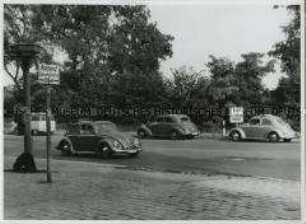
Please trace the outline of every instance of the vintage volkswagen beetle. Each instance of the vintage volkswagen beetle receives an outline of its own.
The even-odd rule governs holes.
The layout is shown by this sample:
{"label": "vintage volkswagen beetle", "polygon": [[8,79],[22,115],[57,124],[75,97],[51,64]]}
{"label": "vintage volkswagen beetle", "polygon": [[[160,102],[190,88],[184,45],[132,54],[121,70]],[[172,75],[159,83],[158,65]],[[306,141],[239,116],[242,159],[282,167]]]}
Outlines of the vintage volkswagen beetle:
{"label": "vintage volkswagen beetle", "polygon": [[182,114],[168,114],[170,115],[165,115],[154,118],[146,124],[142,124],[137,131],[138,135],[140,138],[151,137],[169,137],[172,139],[176,139],[182,137],[189,137],[191,138],[199,135],[200,133],[195,124],[191,122],[190,118],[186,115]]}
{"label": "vintage volkswagen beetle", "polygon": [[250,119],[249,122],[237,127],[233,128],[229,131],[229,138],[234,141],[238,141],[243,139],[266,140],[273,142],[277,142],[281,140],[286,142],[290,142],[295,136],[295,131],[291,128],[289,124],[279,117],[269,114],[263,114],[265,115],[256,116]]}
{"label": "vintage volkswagen beetle", "polygon": [[114,123],[107,121],[98,121],[94,122],[90,121],[79,121],[69,126],[64,138],[60,141],[56,149],[61,151],[63,155],[67,155],[76,154],[80,152],[94,152],[101,157],[106,159],[116,154],[123,154],[128,155],[132,157],[136,156],[141,150],[140,142],[138,138],[129,135],[119,131]]}

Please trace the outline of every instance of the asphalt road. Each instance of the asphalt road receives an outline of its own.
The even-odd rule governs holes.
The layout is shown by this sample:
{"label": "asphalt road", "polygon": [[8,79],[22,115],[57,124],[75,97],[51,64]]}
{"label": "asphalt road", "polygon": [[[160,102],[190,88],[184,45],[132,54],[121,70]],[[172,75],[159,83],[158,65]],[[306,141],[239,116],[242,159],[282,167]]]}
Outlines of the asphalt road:
{"label": "asphalt road", "polygon": [[[267,177],[300,181],[300,141],[295,141],[290,143],[246,142],[233,142],[225,140],[208,138],[201,138],[189,140],[166,140],[150,139],[141,141],[143,152],[136,158],[117,157],[107,160],[100,159],[91,154],[83,154],[76,156],[66,157],[62,156],[60,152],[54,149],[61,136],[52,136],[52,159],[65,160],[70,160],[120,165],[121,168],[164,172],[203,174],[225,174],[239,176],[246,176]],[[4,154],[17,157],[23,150],[23,136],[18,136],[6,135],[4,138]],[[46,158],[46,140],[44,136],[33,136],[34,149],[33,153],[35,157]]]}

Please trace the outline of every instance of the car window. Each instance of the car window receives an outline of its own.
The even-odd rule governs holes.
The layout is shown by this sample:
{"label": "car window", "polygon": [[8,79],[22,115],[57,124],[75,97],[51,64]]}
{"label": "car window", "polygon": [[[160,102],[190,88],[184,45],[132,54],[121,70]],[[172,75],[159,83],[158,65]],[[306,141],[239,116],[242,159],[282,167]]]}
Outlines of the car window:
{"label": "car window", "polygon": [[174,123],[174,120],[170,117],[164,117],[164,122],[169,123]]}
{"label": "car window", "polygon": [[94,130],[92,126],[88,124],[84,124],[80,126],[82,127],[81,128],[80,133],[86,135],[94,134]]}
{"label": "car window", "polygon": [[156,122],[164,122],[164,117],[157,117],[156,120]]}
{"label": "car window", "polygon": [[249,122],[251,125],[259,125],[260,123],[260,119],[256,118],[251,119]]}
{"label": "car window", "polygon": [[189,122],[190,121],[189,117],[184,116],[186,117],[182,117],[181,116],[180,121],[185,122]]}
{"label": "car window", "polygon": [[262,125],[272,125],[272,123],[269,119],[265,118],[263,118],[262,121]]}
{"label": "car window", "polygon": [[68,130],[69,134],[75,135],[80,134],[80,129],[78,124],[73,124],[75,125],[71,125],[69,128],[69,132]]}

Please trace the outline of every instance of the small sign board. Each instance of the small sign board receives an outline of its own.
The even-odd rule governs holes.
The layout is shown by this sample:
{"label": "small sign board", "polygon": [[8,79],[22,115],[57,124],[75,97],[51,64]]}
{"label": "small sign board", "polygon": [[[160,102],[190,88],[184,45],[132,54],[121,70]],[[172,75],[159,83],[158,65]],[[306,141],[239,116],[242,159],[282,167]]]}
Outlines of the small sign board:
{"label": "small sign board", "polygon": [[38,81],[43,84],[54,85],[59,85],[60,83],[60,69],[58,65],[52,65],[41,63],[43,64],[39,64],[39,70]]}
{"label": "small sign board", "polygon": [[243,112],[243,107],[231,107],[229,113],[230,111],[230,123],[243,123],[244,119],[243,113],[244,111]]}

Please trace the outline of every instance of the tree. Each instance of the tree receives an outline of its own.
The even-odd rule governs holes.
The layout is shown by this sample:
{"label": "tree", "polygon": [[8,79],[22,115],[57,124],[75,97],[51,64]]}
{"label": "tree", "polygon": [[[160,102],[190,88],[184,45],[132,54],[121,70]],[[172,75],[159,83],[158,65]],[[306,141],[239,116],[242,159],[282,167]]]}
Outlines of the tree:
{"label": "tree", "polygon": [[[64,65],[64,70],[61,75],[61,85],[55,88],[59,90],[54,99],[64,104],[71,100],[70,106],[85,105],[90,105],[94,106],[95,102],[104,103],[111,103],[113,87],[121,90],[126,78],[130,79],[131,102],[148,102],[153,93],[142,94],[142,91],[147,91],[151,85],[159,86],[162,81],[161,75],[158,71],[160,61],[172,55],[171,45],[172,37],[159,31],[156,23],[150,22],[150,12],[145,6],[87,5],[5,5],[5,23],[5,48],[9,49],[10,43],[29,40],[42,42],[67,54],[68,60]],[[73,102],[77,95],[82,102]],[[116,94],[121,94],[120,98],[125,98],[124,91]],[[10,76],[15,79],[17,85],[18,75]],[[23,30],[27,31],[27,35],[23,35]],[[26,19],[22,16],[27,14]],[[139,87],[136,92],[135,86]],[[10,63],[9,59],[6,64]]]}
{"label": "tree", "polygon": [[227,104],[246,105],[244,106],[260,103],[262,100],[261,96],[264,90],[261,82],[264,75],[274,70],[274,62],[273,60],[263,63],[262,59],[265,54],[257,53],[250,53],[246,54],[242,54],[241,56],[243,60],[235,64],[235,63],[225,58],[217,58],[213,56],[210,56],[211,61],[207,65],[211,74],[211,83],[209,86],[209,96],[212,104],[217,104],[220,106],[226,106]]}
{"label": "tree", "polygon": [[238,99],[237,97],[239,89],[237,85],[237,81],[235,71],[235,66],[234,62],[232,62],[225,58],[217,58],[211,55],[209,60],[211,60],[207,65],[211,74],[211,83],[208,90],[211,103],[214,105],[218,104],[220,106],[224,106],[228,103],[238,103]]}
{"label": "tree", "polygon": [[300,46],[300,37],[301,33],[300,28],[301,24],[300,19],[300,5],[292,5],[287,7],[292,16],[292,19],[290,23],[282,28],[283,31],[286,36],[286,39],[282,41],[275,44],[273,48],[269,53],[270,55],[280,59],[282,67],[282,71],[288,76],[282,78],[280,81],[279,86],[272,94],[274,99],[278,99],[278,102],[281,97],[283,99],[282,103],[294,105],[299,105],[300,103]]}
{"label": "tree", "polygon": [[236,64],[236,75],[241,99],[241,103],[246,105],[259,104],[263,101],[262,96],[264,89],[261,82],[263,77],[268,73],[274,71],[274,66],[275,60],[270,60],[264,64],[263,60],[264,54],[260,53],[249,53],[247,54],[242,54],[243,61]]}
{"label": "tree", "polygon": [[[67,63],[66,71],[73,76],[67,80],[75,79],[72,88],[87,101],[88,96],[96,96],[96,101],[107,103],[111,103],[110,98],[112,95],[119,103],[126,97],[126,101],[123,105],[127,105],[128,101],[138,103],[148,101],[150,95],[140,91],[147,91],[149,86],[160,83],[159,62],[172,55],[171,44],[172,37],[161,33],[157,28],[156,24],[149,21],[150,15],[149,10],[144,6],[72,6],[46,6],[42,7],[43,14],[47,16],[42,20],[41,24],[44,22],[46,37],[60,45],[60,47],[66,51],[71,62]],[[105,87],[108,91],[100,90],[94,87],[82,86],[82,83],[94,83],[96,87]],[[57,19],[56,23],[52,21],[55,15]],[[116,92],[116,88],[120,90]],[[127,93],[131,95],[124,95]]]}
{"label": "tree", "polygon": [[168,98],[169,104],[173,104],[171,105],[178,108],[183,107],[191,107],[200,102],[201,100],[202,102],[206,101],[206,92],[209,81],[207,77],[204,76],[199,72],[194,71],[192,68],[188,68],[184,66],[177,69],[173,69],[172,72],[173,78],[166,80],[166,84],[168,88]]}

